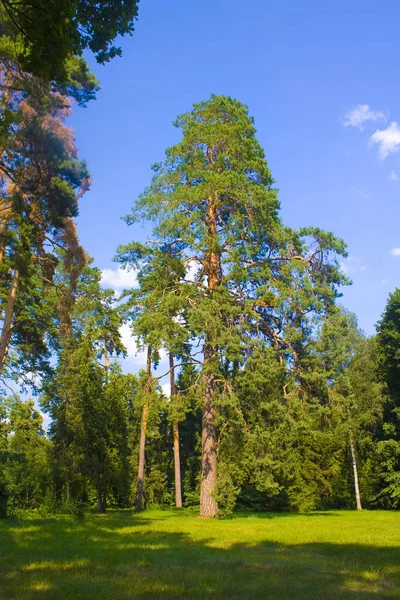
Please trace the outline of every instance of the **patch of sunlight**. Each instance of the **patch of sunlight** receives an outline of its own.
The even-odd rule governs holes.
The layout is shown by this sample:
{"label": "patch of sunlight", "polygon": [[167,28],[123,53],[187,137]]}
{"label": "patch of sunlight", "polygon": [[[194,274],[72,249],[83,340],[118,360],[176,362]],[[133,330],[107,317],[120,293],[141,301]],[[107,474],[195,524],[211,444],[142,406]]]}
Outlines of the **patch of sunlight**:
{"label": "patch of sunlight", "polygon": [[136,549],[157,550],[167,550],[171,547],[167,544],[145,544],[139,543],[141,544],[131,544],[130,547],[131,549],[136,548]]}
{"label": "patch of sunlight", "polygon": [[71,570],[79,567],[81,568],[89,566],[90,561],[86,559],[78,559],[70,561],[48,561],[32,562],[22,568],[26,571],[39,571],[48,570],[52,571],[67,570]]}
{"label": "patch of sunlight", "polygon": [[354,576],[345,581],[342,587],[344,590],[349,591],[365,592],[374,593],[379,593],[381,590],[379,585],[375,582],[370,582],[363,580],[359,579],[355,579]]}
{"label": "patch of sunlight", "polygon": [[377,581],[379,578],[380,577],[379,573],[380,572],[368,570],[370,571],[365,571],[361,573],[361,576],[370,581]]}
{"label": "patch of sunlight", "polygon": [[113,533],[111,534],[126,535],[133,534],[138,532],[138,527],[125,527],[116,529],[103,527],[100,527],[96,529],[98,532]]}
{"label": "patch of sunlight", "polygon": [[33,583],[30,587],[32,590],[41,592],[46,591],[47,591],[53,588],[54,586],[48,582],[36,582],[38,583]]}
{"label": "patch of sunlight", "polygon": [[400,566],[398,565],[389,565],[391,566],[385,565],[385,571],[389,574],[398,574],[400,570]]}
{"label": "patch of sunlight", "polygon": [[29,525],[31,526],[21,527],[14,527],[10,528],[9,532],[19,535],[23,535],[27,533],[42,531],[43,527],[36,525]]}

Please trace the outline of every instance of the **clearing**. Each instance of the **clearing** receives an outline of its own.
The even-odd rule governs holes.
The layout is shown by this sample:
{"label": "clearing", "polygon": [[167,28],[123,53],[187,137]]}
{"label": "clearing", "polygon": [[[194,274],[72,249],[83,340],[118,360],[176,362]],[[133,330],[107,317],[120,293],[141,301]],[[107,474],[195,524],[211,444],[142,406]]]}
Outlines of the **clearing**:
{"label": "clearing", "polygon": [[148,510],[141,513],[130,511],[111,511],[105,515],[88,515],[84,523],[76,523],[68,517],[0,522],[0,598],[5,600],[18,599],[63,600],[176,599],[261,600],[292,599],[367,599],[400,598],[400,514],[395,512],[364,512],[333,511],[304,514],[239,514],[228,520],[203,520],[187,509],[181,512]]}

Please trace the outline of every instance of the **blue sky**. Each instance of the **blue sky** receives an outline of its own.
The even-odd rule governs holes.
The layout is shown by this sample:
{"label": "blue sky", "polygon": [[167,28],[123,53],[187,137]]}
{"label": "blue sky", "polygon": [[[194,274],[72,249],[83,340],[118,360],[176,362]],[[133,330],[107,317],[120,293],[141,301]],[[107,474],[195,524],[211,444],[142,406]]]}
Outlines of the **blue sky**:
{"label": "blue sky", "polygon": [[170,124],[178,114],[190,110],[193,103],[209,98],[211,93],[231,95],[249,106],[279,192],[284,223],[294,227],[313,225],[332,231],[348,243],[349,258],[344,267],[354,284],[344,291],[342,303],[357,314],[361,327],[370,335],[382,312],[389,292],[399,284],[400,252],[400,136],[400,72],[398,24],[400,20],[400,4],[394,0],[333,3],[255,0],[245,3],[234,0],[141,0],[139,18],[134,36],[123,40],[123,57],[103,67],[92,65],[103,86],[97,100],[84,109],[75,108],[71,123],[75,130],[80,156],[88,161],[93,177],[92,190],[82,199],[78,224],[81,241],[95,259],[95,264],[106,271],[106,281],[122,286],[124,282],[112,261],[117,245],[147,235],[143,227],[127,227],[120,217],[128,213],[138,195],[151,179],[150,165],[162,159],[164,150],[177,141],[179,132]]}

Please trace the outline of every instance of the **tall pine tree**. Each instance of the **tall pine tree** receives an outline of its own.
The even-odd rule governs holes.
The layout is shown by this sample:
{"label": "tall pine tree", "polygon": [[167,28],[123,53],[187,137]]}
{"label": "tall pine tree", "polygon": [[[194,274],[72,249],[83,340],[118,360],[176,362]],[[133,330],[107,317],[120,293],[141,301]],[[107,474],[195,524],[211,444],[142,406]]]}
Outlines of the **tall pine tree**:
{"label": "tall pine tree", "polygon": [[232,365],[242,364],[251,353],[252,344],[261,339],[274,346],[279,353],[284,349],[296,361],[296,352],[291,327],[282,330],[282,313],[294,312],[300,320],[308,314],[319,314],[335,299],[337,285],[346,280],[339,273],[335,254],[345,254],[344,243],[318,229],[307,229],[297,233],[283,226],[279,218],[279,203],[263,150],[256,138],[253,120],[244,105],[229,97],[213,96],[208,101],[195,105],[192,111],[179,117],[174,124],[182,130],[182,140],[167,151],[165,161],[155,167],[155,175],[150,186],[141,196],[127,220],[128,224],[146,220],[155,223],[150,249],[163,243],[172,249],[187,271],[196,272],[190,280],[182,277],[176,293],[185,298],[188,307],[186,317],[192,336],[202,344],[202,452],[200,514],[209,517],[216,516],[218,508],[215,496],[217,479],[217,405],[220,399],[232,393],[229,378]]}

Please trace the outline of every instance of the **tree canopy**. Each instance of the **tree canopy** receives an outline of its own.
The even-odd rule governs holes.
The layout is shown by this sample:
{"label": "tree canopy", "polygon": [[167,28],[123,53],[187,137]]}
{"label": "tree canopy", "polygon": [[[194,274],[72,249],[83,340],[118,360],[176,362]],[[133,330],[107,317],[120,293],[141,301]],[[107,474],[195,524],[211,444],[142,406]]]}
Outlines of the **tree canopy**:
{"label": "tree canopy", "polygon": [[[85,162],[79,159],[73,133],[66,124],[73,100],[85,105],[98,86],[83,60],[73,55],[64,63],[69,75],[52,80],[21,68],[28,54],[23,59],[14,54],[2,59],[1,115],[0,290],[1,307],[0,365],[3,385],[0,396],[0,516],[29,509],[51,513],[65,510],[80,519],[88,506],[103,512],[110,506],[144,508],[151,505],[199,506],[203,517],[228,516],[238,506],[245,509],[302,511],[329,508],[399,508],[399,428],[399,289],[391,295],[374,337],[365,337],[354,316],[339,305],[341,287],[350,283],[339,267],[347,248],[343,241],[315,226],[295,230],[282,222],[277,189],[247,107],[231,97],[213,95],[174,121],[182,136],[154,169],[154,176],[125,219],[128,225],[147,223],[148,238],[119,246],[116,259],[120,266],[136,273],[136,285],[119,295],[101,286],[101,273],[80,243],[75,224],[80,199],[92,182]],[[146,352],[145,369],[125,374],[118,360],[125,355],[121,333],[128,324],[140,350]],[[39,406],[50,420],[45,431],[38,402],[7,392],[12,378],[39,393]]]}
{"label": "tree canopy", "polygon": [[73,57],[80,56],[87,49],[93,52],[98,62],[104,63],[121,54],[121,48],[113,43],[118,36],[131,35],[134,30],[134,24],[137,17],[139,0],[105,0],[39,0],[20,2],[12,0],[1,0],[0,7],[0,56],[4,55],[11,45],[16,49],[16,58],[24,71],[48,81],[64,83],[69,79],[68,66]]}

